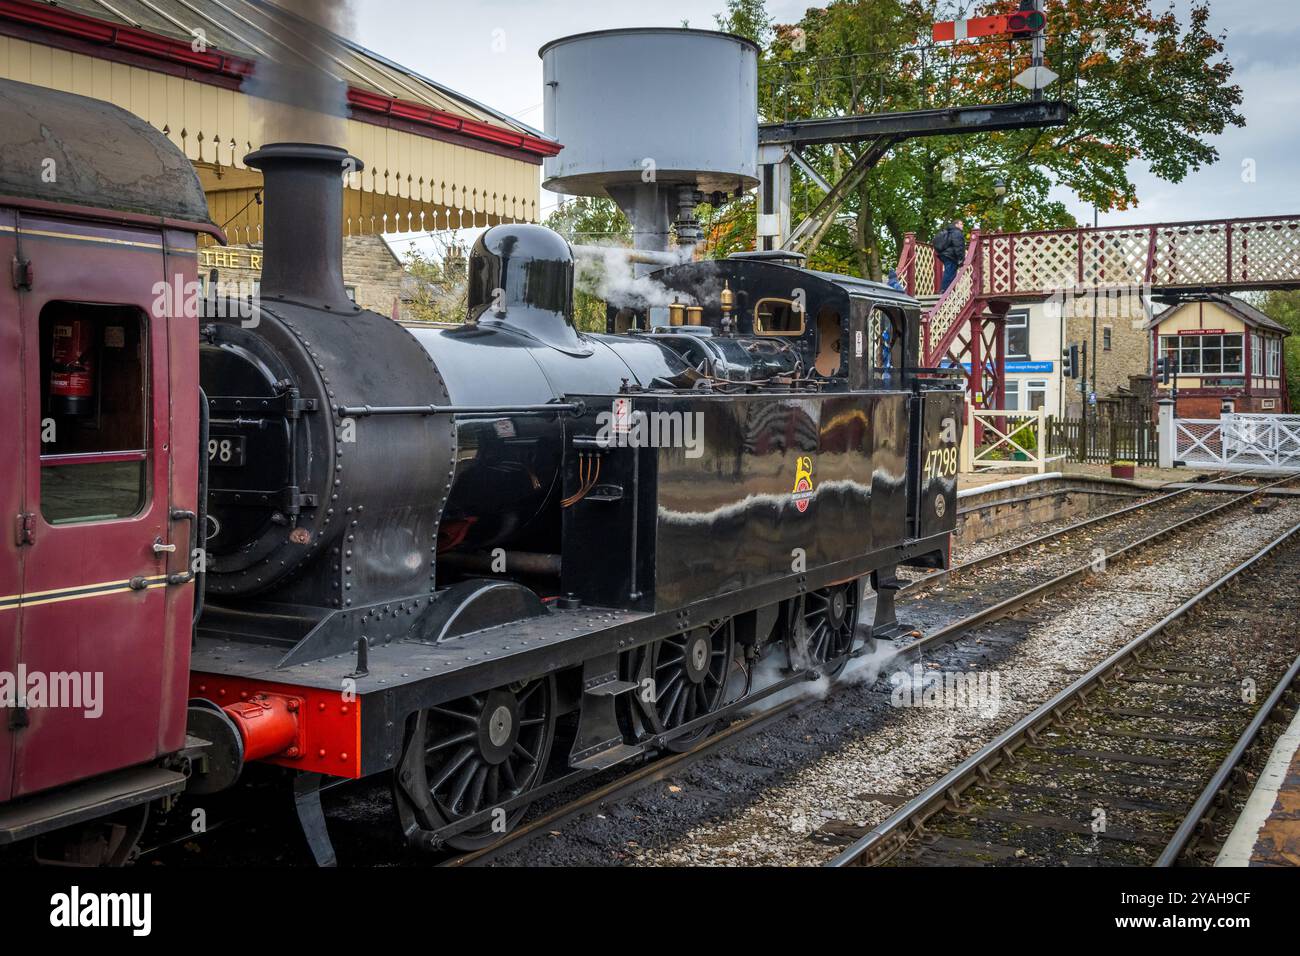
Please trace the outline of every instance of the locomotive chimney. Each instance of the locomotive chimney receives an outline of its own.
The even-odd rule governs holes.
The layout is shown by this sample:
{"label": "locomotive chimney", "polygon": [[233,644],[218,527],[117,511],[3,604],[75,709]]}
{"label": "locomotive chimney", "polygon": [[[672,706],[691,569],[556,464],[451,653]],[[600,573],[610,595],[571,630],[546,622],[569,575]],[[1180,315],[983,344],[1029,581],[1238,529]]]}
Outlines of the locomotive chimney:
{"label": "locomotive chimney", "polygon": [[261,170],[264,178],[263,264],[260,293],[264,301],[286,300],[309,306],[344,312],[359,310],[347,295],[342,274],[342,215],[344,172],[361,171],[362,163],[339,147],[304,143],[277,143],[267,145],[245,157],[246,165]]}

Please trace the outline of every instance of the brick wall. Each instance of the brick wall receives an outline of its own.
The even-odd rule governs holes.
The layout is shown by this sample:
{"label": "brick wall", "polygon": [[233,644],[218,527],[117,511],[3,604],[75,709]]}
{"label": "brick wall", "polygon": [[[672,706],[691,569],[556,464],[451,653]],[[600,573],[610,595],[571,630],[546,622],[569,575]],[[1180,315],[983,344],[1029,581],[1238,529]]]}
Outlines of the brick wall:
{"label": "brick wall", "polygon": [[[1114,394],[1121,389],[1130,389],[1132,378],[1150,375],[1151,339],[1146,324],[1148,316],[1138,295],[1100,296],[1096,298],[1097,334],[1095,351],[1092,338],[1094,298],[1081,294],[1065,302],[1065,344],[1088,344],[1088,380],[1092,383],[1095,365],[1097,394],[1102,398]],[[1079,415],[1081,404],[1076,393],[1067,397],[1067,415]],[[1110,329],[1110,349],[1106,348],[1106,330]]]}
{"label": "brick wall", "polygon": [[399,316],[407,318],[401,304],[403,280],[405,273],[399,261],[382,238],[376,235],[365,235],[344,238],[343,269],[346,284],[355,287],[355,300],[364,307],[386,315],[392,314],[395,300],[399,305]]}
{"label": "brick wall", "polygon": [[[363,307],[385,315],[392,315],[394,300],[398,301],[400,318],[409,318],[403,296],[403,281],[406,274],[400,262],[381,237],[374,235],[344,237],[343,247],[343,273],[345,285],[352,289],[355,301]],[[250,284],[259,280],[262,266],[262,251],[260,245],[238,245],[226,247],[209,247],[200,251],[200,273],[206,276],[211,268],[217,268],[220,293],[247,294]]]}
{"label": "brick wall", "polygon": [[[1179,418],[1202,419],[1219,419],[1221,412],[1221,398],[1213,396],[1184,396],[1180,395],[1176,404],[1176,413]],[[1237,411],[1248,411],[1240,406],[1246,403],[1238,401]]]}

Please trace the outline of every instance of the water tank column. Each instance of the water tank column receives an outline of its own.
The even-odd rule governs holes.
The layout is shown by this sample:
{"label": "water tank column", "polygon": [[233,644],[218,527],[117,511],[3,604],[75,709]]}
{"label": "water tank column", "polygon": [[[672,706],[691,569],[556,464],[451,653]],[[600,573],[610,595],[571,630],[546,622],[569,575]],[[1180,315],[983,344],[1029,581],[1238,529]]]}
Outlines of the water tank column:
{"label": "water tank column", "polygon": [[703,199],[703,194],[692,185],[678,186],[677,193],[678,217],[674,225],[678,246],[684,259],[692,258],[695,246],[702,240],[703,234],[699,223],[695,216],[696,207]]}
{"label": "water tank column", "polygon": [[[676,253],[679,259],[689,258],[702,237],[695,207],[708,196],[714,205],[757,185],[757,45],[744,38],[718,32],[667,28],[631,28],[581,34],[552,41],[542,48],[545,128],[564,148],[544,161],[543,187],[558,193],[612,198],[632,223],[634,249],[644,257]],[[635,261],[637,277],[653,272],[657,263]],[[691,70],[664,70],[664,63],[691,63]],[[671,246],[675,227],[677,248]]]}
{"label": "water tank column", "polygon": [[[670,215],[670,198],[675,189],[662,187],[655,182],[630,185],[612,185],[606,188],[610,196],[627,217],[632,228],[633,247],[637,252],[656,253],[665,253],[669,251],[671,238]],[[634,276],[639,278],[662,267],[650,257],[632,259]]]}
{"label": "water tank column", "polygon": [[[702,240],[702,230],[695,216],[696,208],[704,196],[691,184],[662,185],[657,183],[644,183],[636,185],[608,186],[607,191],[632,224],[633,246],[637,252],[665,254],[672,252],[672,240],[675,232],[677,250],[680,260],[692,259],[695,247]],[[641,259],[633,258],[634,275],[640,277],[662,267],[662,256],[651,255]],[[676,220],[670,223],[670,214],[675,205],[677,212]]]}

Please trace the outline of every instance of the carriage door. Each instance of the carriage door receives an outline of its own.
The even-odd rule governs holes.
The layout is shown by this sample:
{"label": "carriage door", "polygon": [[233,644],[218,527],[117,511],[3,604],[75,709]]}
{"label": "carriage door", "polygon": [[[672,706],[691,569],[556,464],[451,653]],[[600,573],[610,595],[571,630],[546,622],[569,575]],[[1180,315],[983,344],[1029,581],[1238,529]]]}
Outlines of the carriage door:
{"label": "carriage door", "polygon": [[[20,635],[19,595],[23,592],[23,562],[25,549],[20,545],[21,515],[24,511],[24,461],[27,444],[16,424],[24,421],[22,377],[18,372],[22,367],[22,334],[17,293],[12,282],[4,281],[0,283],[0,371],[0,407],[6,409],[7,422],[0,435],[0,515],[5,525],[0,531],[0,652],[0,802],[9,798],[12,783],[15,728],[10,727],[13,711],[4,682],[16,678]],[[15,253],[14,212],[0,209],[0,263],[12,263]]]}
{"label": "carriage door", "polygon": [[169,528],[167,323],[150,315],[153,287],[164,271],[159,234],[24,217],[19,226],[20,255],[32,262],[32,287],[21,293],[24,360],[26,471],[24,578],[19,655],[31,694],[43,682],[44,694],[20,712],[15,737],[13,795],[17,796],[150,760],[158,750],[161,698],[167,653],[164,631]]}

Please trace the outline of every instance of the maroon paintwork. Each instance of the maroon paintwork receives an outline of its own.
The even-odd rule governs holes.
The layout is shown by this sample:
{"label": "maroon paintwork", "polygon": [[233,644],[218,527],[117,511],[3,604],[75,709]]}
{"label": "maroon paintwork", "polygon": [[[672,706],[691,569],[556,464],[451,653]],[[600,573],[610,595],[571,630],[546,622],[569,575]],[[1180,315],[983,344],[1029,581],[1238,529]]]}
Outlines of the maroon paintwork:
{"label": "maroon paintwork", "polygon": [[[86,671],[103,673],[103,714],[92,720],[80,709],[30,708],[26,728],[0,724],[0,800],[26,795],[97,774],[148,761],[181,748],[184,742],[194,584],[171,584],[78,597],[33,595],[142,577],[155,580],[188,570],[191,523],[171,518],[171,510],[197,511],[198,458],[197,318],[154,313],[156,282],[193,282],[197,276],[196,232],[206,228],[108,213],[99,222],[72,209],[0,198],[0,261],[31,260],[31,289],[14,290],[12,282],[0,282],[0,366],[20,373],[0,376],[0,402],[10,410],[0,465],[0,504],[7,521],[31,514],[31,543],[21,544],[14,528],[6,529],[0,563],[0,599],[25,594],[23,606],[0,609],[0,670],[14,672],[21,661],[29,672]],[[41,516],[39,315],[43,306],[52,299],[137,306],[148,316],[149,391],[148,464],[150,487],[143,512],[129,519],[50,526]],[[154,556],[154,542],[177,545],[175,554]]]}
{"label": "maroon paintwork", "polygon": [[[23,480],[27,442],[18,436],[23,378],[11,372],[0,375],[0,407],[10,409],[0,439],[0,514],[7,526],[0,530],[3,552],[0,562],[0,599],[22,594],[26,549],[16,546],[16,518],[23,510]],[[0,369],[18,370],[22,369],[22,336],[18,316],[17,293],[11,281],[0,281]],[[20,611],[0,608],[0,672],[15,673],[20,632]],[[0,801],[10,798],[13,766],[13,736],[6,719],[0,719]],[[16,215],[14,210],[0,207],[0,262],[13,262],[17,240],[13,232]]]}

